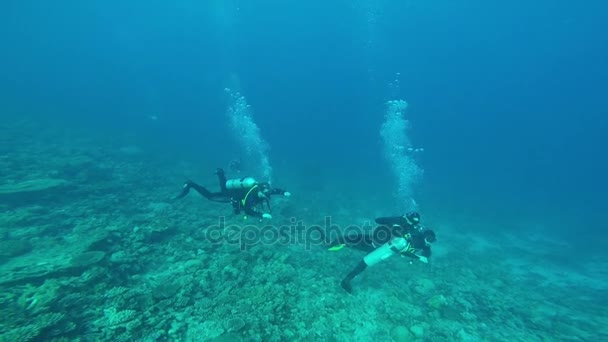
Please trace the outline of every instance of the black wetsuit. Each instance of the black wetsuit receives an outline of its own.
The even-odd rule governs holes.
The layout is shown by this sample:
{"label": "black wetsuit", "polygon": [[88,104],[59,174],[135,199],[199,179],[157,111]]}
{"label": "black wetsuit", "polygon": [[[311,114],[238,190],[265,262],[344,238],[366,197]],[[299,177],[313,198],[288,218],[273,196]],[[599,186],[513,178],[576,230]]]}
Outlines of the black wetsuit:
{"label": "black wetsuit", "polygon": [[410,223],[402,216],[398,216],[394,217],[384,217],[376,218],[375,221],[378,225],[371,233],[365,232],[354,234],[350,234],[346,236],[341,236],[331,243],[330,247],[340,245],[344,245],[357,248],[368,252],[387,243],[396,237],[403,237],[408,234],[414,234],[419,231],[418,226]]}
{"label": "black wetsuit", "polygon": [[[342,245],[353,247],[369,252],[399,237],[405,237],[409,242],[409,248],[399,253],[403,256],[406,256],[413,259],[421,259],[422,256],[428,259],[431,255],[431,247],[425,243],[425,238],[424,233],[420,230],[418,225],[410,224],[403,216],[397,217],[385,217],[377,218],[375,222],[381,225],[374,229],[372,233],[363,233],[346,236],[342,236],[330,244],[330,249]],[[350,282],[368,267],[366,263],[362,260],[347,275],[342,281],[341,285],[347,292],[351,293],[352,289]]]}
{"label": "black wetsuit", "polygon": [[260,183],[256,184],[249,188],[239,189],[226,189],[226,178],[223,169],[219,169],[216,171],[220,188],[220,192],[212,192],[202,186],[191,181],[187,181],[184,185],[181,193],[175,199],[186,197],[191,188],[206,198],[213,201],[224,203],[232,203],[234,214],[239,214],[242,210],[246,215],[258,218],[262,218],[264,214],[256,209],[265,205],[270,212],[271,210],[269,199],[271,195],[281,195],[286,194],[284,190],[276,188],[271,188],[268,184]]}

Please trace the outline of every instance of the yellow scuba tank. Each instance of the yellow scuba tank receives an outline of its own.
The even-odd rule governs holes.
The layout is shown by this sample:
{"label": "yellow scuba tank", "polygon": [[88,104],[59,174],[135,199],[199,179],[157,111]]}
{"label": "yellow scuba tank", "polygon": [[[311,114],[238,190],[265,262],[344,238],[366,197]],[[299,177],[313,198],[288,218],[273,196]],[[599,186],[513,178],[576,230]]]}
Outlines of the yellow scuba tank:
{"label": "yellow scuba tank", "polygon": [[254,178],[250,177],[243,177],[245,178],[234,179],[230,179],[226,181],[226,189],[231,189],[229,190],[238,189],[248,189],[252,187],[257,184],[256,180]]}

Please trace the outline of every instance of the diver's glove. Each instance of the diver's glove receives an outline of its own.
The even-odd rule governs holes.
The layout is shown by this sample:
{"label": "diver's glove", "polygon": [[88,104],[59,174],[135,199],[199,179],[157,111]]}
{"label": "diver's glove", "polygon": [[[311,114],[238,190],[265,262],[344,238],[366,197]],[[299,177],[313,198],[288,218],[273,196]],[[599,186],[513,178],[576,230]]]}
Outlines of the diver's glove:
{"label": "diver's glove", "polygon": [[286,197],[290,197],[291,195],[291,193],[287,191],[286,191],[282,194]]}
{"label": "diver's glove", "polygon": [[272,215],[268,213],[264,213],[262,216],[262,218],[267,219],[272,219]]}
{"label": "diver's glove", "polygon": [[427,257],[423,256],[419,256],[419,260],[424,263],[428,263],[429,261]]}

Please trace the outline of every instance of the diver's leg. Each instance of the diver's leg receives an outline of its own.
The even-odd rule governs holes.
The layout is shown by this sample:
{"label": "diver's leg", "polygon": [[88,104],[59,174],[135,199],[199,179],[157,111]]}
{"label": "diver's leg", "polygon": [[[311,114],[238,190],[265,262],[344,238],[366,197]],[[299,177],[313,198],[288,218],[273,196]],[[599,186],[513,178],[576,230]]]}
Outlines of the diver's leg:
{"label": "diver's leg", "polygon": [[220,192],[222,193],[226,193],[227,192],[226,185],[226,179],[224,171],[222,168],[218,168],[216,171],[216,175],[218,176],[218,180],[220,188]]}
{"label": "diver's leg", "polygon": [[373,250],[377,247],[375,247],[372,234],[364,234],[356,245],[354,245],[355,248],[368,252],[374,251]]}
{"label": "diver's leg", "polygon": [[186,181],[183,186],[182,189],[181,193],[177,196],[176,195],[175,199],[179,199],[184,197],[189,193],[190,189],[193,189],[201,195],[208,199],[212,200],[216,200],[220,195],[223,196],[222,194],[218,193],[213,193],[209,191],[205,188],[191,181]]}
{"label": "diver's leg", "polygon": [[342,235],[332,242],[330,244],[328,249],[332,251],[336,251],[341,249],[347,246],[356,248],[362,250],[366,251],[370,251],[374,249],[372,242],[371,234],[359,233],[355,234]]}
{"label": "diver's leg", "polygon": [[189,192],[191,188],[191,181],[187,181],[183,184],[181,192],[176,196],[175,195],[174,199],[180,199],[186,196]]}
{"label": "diver's leg", "polygon": [[329,247],[328,250],[332,251],[336,251],[340,250],[346,246],[346,239],[344,235],[339,235],[337,238],[329,243]]}
{"label": "diver's leg", "polygon": [[352,293],[352,287],[350,283],[353,279],[361,273],[367,268],[367,264],[363,261],[361,261],[341,282],[341,285],[343,289],[349,293]]}
{"label": "diver's leg", "polygon": [[191,187],[197,192],[201,195],[210,200],[223,202],[227,202],[225,201],[229,200],[225,198],[225,194],[224,194],[220,192],[211,192],[202,186],[199,185],[195,183],[192,183]]}

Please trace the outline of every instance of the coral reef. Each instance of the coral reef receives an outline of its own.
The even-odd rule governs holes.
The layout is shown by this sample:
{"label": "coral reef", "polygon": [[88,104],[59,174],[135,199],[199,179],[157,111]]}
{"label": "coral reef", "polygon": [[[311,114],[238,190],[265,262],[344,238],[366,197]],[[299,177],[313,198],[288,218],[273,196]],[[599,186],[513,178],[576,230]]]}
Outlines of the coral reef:
{"label": "coral reef", "polygon": [[[354,248],[330,254],[324,246],[306,243],[290,218],[307,226],[324,224],[326,213],[336,225],[360,224],[379,212],[367,199],[340,193],[338,204],[327,202],[327,190],[304,192],[289,202],[277,202],[274,210],[291,216],[275,215],[274,224],[285,226],[280,239],[245,246],[225,240],[215,244],[208,235],[220,215],[230,215],[232,209],[196,198],[173,202],[167,200],[179,183],[177,166],[167,166],[151,157],[145,164],[130,159],[119,150],[129,142],[89,140],[83,137],[65,147],[23,140],[1,162],[14,170],[15,179],[49,179],[35,170],[47,170],[70,183],[69,191],[53,193],[51,200],[43,196],[26,196],[17,201],[3,202],[7,213],[0,218],[0,341],[303,341],[507,341],[606,341],[606,282],[584,276],[605,268],[603,260],[595,261],[590,272],[539,265],[539,258],[518,241],[516,254],[501,236],[487,242],[483,251],[475,248],[472,237],[439,229],[441,239],[431,265],[411,264],[399,258],[387,260],[383,266],[370,269],[354,282],[354,295],[348,295],[338,285],[345,272],[365,255]],[[226,216],[226,226],[243,224],[236,217]]]}
{"label": "coral reef", "polygon": [[57,187],[64,186],[68,182],[62,179],[56,179],[46,178],[44,179],[36,179],[23,181],[19,182],[0,185],[0,195],[4,195],[22,193],[35,192],[48,190]]}

